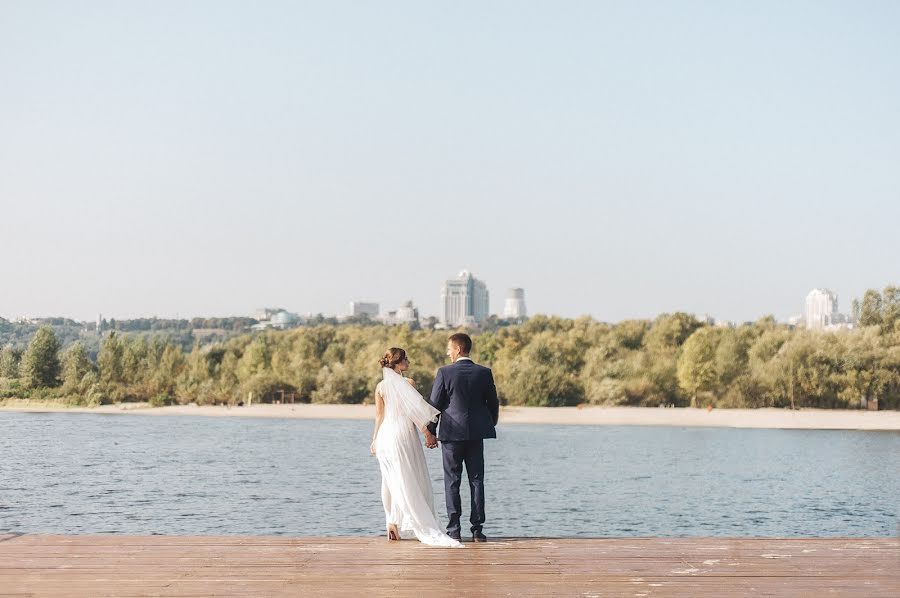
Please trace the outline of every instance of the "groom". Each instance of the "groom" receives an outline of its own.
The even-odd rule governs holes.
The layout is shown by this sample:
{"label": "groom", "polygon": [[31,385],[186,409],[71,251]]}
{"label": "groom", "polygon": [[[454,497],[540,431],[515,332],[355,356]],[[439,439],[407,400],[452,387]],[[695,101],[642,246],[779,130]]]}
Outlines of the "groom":
{"label": "groom", "polygon": [[[448,337],[447,354],[453,363],[438,370],[430,398],[428,402],[441,412],[439,418],[440,430],[436,437],[442,444],[442,449],[446,503],[449,520],[446,533],[454,539],[461,540],[461,513],[460,484],[464,464],[471,492],[471,530],[475,543],[488,540],[482,532],[485,519],[483,438],[497,438],[495,429],[499,413],[499,403],[491,369],[475,364],[469,356],[472,346],[472,339],[467,334],[459,333]],[[438,424],[434,423],[429,426],[433,435]],[[436,448],[437,440],[429,444],[427,448]]]}

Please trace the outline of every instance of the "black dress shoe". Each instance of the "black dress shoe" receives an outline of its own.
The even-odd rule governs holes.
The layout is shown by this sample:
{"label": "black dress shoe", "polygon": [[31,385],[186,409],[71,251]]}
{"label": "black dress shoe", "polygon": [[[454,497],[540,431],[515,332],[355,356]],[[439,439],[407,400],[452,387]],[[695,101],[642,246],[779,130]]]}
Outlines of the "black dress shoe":
{"label": "black dress shoe", "polygon": [[461,536],[460,532],[455,532],[457,533],[448,533],[448,536],[453,539],[459,541],[461,541]]}
{"label": "black dress shoe", "polygon": [[476,531],[474,532],[473,533],[473,542],[485,542],[487,541],[487,537],[480,531]]}

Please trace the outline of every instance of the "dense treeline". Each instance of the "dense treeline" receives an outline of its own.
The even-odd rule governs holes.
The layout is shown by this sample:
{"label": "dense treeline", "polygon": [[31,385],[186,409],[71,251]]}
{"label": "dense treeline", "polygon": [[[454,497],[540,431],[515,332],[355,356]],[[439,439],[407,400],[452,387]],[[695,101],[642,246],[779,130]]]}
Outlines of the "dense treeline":
{"label": "dense treeline", "polygon": [[[575,320],[537,316],[524,323],[475,334],[474,359],[493,367],[503,404],[552,406],[586,404],[598,405],[857,408],[863,399],[877,399],[881,409],[900,409],[900,312],[892,299],[867,293],[865,316],[875,321],[859,329],[834,332],[814,332],[777,325],[771,317],[735,328],[711,327],[684,313],[665,314],[652,321],[634,320],[611,325],[584,318]],[[63,349],[51,327],[40,328],[25,352],[7,345],[0,353],[0,397],[62,398],[82,405],[136,400],[166,403],[235,404],[252,396],[255,402],[293,398],[299,402],[356,403],[367,401],[381,375],[376,361],[390,345],[407,348],[413,361],[410,374],[422,389],[430,388],[436,368],[444,364],[447,332],[371,325],[323,325],[248,335],[186,350],[168,338],[108,333],[95,360],[79,341]]]}
{"label": "dense treeline", "polygon": [[[52,328],[61,345],[65,346],[83,339],[85,335],[85,325],[70,319],[60,318],[50,318],[42,320],[40,324],[13,322],[0,318],[0,347],[12,346],[17,349],[24,350],[32,340],[38,330],[43,326],[48,326]],[[95,342],[99,351],[99,340]]]}
{"label": "dense treeline", "polygon": [[200,329],[218,329],[232,331],[243,331],[249,329],[254,324],[259,323],[256,319],[244,317],[229,317],[225,318],[193,318],[189,320],[184,319],[141,318],[126,320],[104,319],[101,324],[104,330],[111,330],[125,332],[152,331],[159,332],[176,330],[181,331]]}
{"label": "dense treeline", "polygon": [[188,351],[198,342],[203,345],[222,341],[246,332],[259,321],[252,318],[240,317],[169,319],[153,318],[142,318],[126,320],[103,319],[101,324],[104,335],[96,334],[96,323],[84,323],[65,318],[43,318],[35,322],[10,322],[0,317],[0,347],[7,346],[24,351],[40,329],[50,327],[64,350],[76,342],[81,344],[92,359],[96,360],[104,336],[110,331],[126,333],[130,336],[143,335],[149,340],[155,337],[162,337]]}
{"label": "dense treeline", "polygon": [[[127,333],[130,338],[136,335],[143,335],[151,342],[153,338],[162,337],[179,346],[186,352],[190,352],[195,344],[205,345],[225,341],[237,335],[249,333],[252,326],[259,323],[257,319],[244,317],[231,317],[176,319],[164,319],[155,317],[124,320],[103,319],[101,323],[103,335],[97,335],[95,322],[79,322],[65,318],[43,318],[35,321],[13,322],[0,318],[0,348],[7,346],[24,351],[41,327],[51,327],[64,351],[75,342],[81,343],[92,359],[96,360],[102,340],[110,331]],[[292,327],[313,327],[328,325],[337,327],[354,326],[383,326],[383,322],[364,316],[337,318],[318,314],[293,323]],[[481,326],[481,331],[490,331],[522,322],[517,319],[504,319],[492,315]],[[434,329],[438,324],[438,319],[431,317],[413,325],[413,329],[424,328]]]}

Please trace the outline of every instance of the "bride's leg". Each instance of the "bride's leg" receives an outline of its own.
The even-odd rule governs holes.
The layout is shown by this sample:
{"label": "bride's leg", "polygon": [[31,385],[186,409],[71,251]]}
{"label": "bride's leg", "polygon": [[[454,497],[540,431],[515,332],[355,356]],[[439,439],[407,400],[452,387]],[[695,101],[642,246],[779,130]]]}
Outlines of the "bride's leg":
{"label": "bride's leg", "polygon": [[389,540],[401,540],[397,524],[394,521],[396,516],[392,513],[393,507],[393,500],[387,483],[383,476],[381,490],[386,522],[387,535]]}
{"label": "bride's leg", "polygon": [[396,540],[401,540],[401,538],[397,524],[389,523],[387,526],[388,539],[393,541]]}

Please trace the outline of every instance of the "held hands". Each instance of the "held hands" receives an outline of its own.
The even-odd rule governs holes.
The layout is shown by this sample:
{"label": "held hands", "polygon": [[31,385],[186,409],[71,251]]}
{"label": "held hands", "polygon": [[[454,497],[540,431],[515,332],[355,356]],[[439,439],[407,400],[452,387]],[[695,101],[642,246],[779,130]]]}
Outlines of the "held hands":
{"label": "held hands", "polygon": [[438,440],[429,430],[425,430],[424,434],[425,438],[425,446],[430,449],[436,448],[438,444]]}

